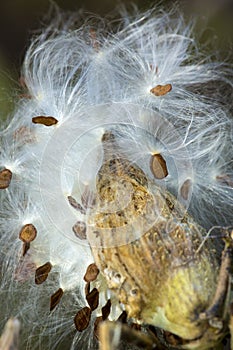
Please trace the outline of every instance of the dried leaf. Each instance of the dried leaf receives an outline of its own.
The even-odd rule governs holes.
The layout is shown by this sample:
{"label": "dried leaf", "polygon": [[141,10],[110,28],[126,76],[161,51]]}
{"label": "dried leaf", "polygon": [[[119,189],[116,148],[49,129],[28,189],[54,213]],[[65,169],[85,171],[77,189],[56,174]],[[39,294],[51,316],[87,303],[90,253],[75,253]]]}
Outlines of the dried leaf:
{"label": "dried leaf", "polygon": [[84,276],[84,280],[87,282],[91,282],[95,280],[96,279],[99,272],[99,270],[95,263],[93,263],[89,265]]}
{"label": "dried leaf", "polygon": [[80,332],[86,329],[88,326],[90,322],[91,316],[91,309],[89,307],[85,307],[79,311],[76,315],[74,319],[75,326],[78,331]]}
{"label": "dried leaf", "polygon": [[9,187],[12,177],[12,172],[8,169],[4,169],[0,171],[0,189],[5,189]]}
{"label": "dried leaf", "polygon": [[98,307],[99,303],[99,293],[97,289],[95,287],[91,292],[86,295],[86,299],[92,311],[93,311]]}
{"label": "dried leaf", "polygon": [[170,84],[167,84],[163,85],[158,85],[151,89],[150,92],[156,96],[161,96],[165,95],[172,90],[172,85]]}
{"label": "dried leaf", "polygon": [[52,266],[50,262],[48,262],[36,269],[35,276],[35,283],[38,285],[43,283],[47,279],[48,275],[51,270]]}
{"label": "dried leaf", "polygon": [[55,118],[51,116],[37,116],[32,118],[32,122],[35,124],[41,124],[46,126],[50,126],[54,125],[58,123],[58,120]]}
{"label": "dried leaf", "polygon": [[37,230],[33,224],[25,224],[20,231],[19,236],[20,240],[21,240],[26,243],[30,243],[31,242],[36,238],[37,234]]}
{"label": "dried leaf", "polygon": [[51,296],[50,301],[50,311],[51,311],[57,306],[61,299],[64,292],[63,292],[62,288],[60,288]]}
{"label": "dried leaf", "polygon": [[151,156],[150,163],[150,167],[151,171],[156,179],[161,179],[165,178],[168,174],[168,172],[166,162],[164,158],[163,158],[161,154],[155,154]]}

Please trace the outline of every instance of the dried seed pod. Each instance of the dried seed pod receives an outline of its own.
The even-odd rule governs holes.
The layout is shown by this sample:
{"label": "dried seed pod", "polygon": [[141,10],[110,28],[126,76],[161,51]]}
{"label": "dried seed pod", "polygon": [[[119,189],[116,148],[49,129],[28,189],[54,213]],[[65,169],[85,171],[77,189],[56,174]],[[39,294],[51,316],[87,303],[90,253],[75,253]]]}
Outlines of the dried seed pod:
{"label": "dried seed pod", "polygon": [[93,332],[96,339],[99,340],[99,331],[100,323],[104,321],[103,320],[102,316],[98,316],[100,317],[97,317],[94,323],[94,330]]}
{"label": "dried seed pod", "polygon": [[12,172],[8,169],[4,169],[0,171],[0,189],[5,189],[9,187],[12,177]]}
{"label": "dried seed pod", "polygon": [[46,126],[50,126],[54,125],[58,123],[58,120],[55,118],[51,116],[37,116],[32,118],[32,122],[35,124],[41,124]]}
{"label": "dried seed pod", "polygon": [[50,301],[50,311],[51,311],[57,306],[61,299],[63,294],[64,293],[62,288],[60,288],[51,296]]}
{"label": "dried seed pod", "polygon": [[74,319],[75,326],[78,331],[80,332],[86,329],[88,326],[90,322],[91,316],[91,309],[89,307],[85,307],[79,311],[76,315]]}
{"label": "dried seed pod", "polygon": [[37,234],[37,230],[33,224],[25,224],[21,229],[19,235],[20,240],[21,240],[26,243],[30,243],[31,242],[36,238]]}
{"label": "dried seed pod", "polygon": [[99,270],[95,263],[93,263],[89,265],[84,276],[84,280],[87,282],[91,282],[95,280],[96,279],[99,272]]}
{"label": "dried seed pod", "polygon": [[97,289],[95,287],[90,293],[86,295],[86,299],[92,311],[93,311],[98,307],[99,303],[99,293]]}
{"label": "dried seed pod", "polygon": [[165,95],[172,90],[172,85],[170,84],[166,84],[164,85],[158,85],[151,89],[150,91],[153,95],[157,96],[161,96]]}
{"label": "dried seed pod", "polygon": [[188,180],[185,180],[180,189],[180,193],[183,199],[187,200],[188,199],[192,184],[192,181],[190,179],[186,179]]}
{"label": "dried seed pod", "polygon": [[35,282],[37,285],[41,284],[47,279],[48,275],[52,268],[52,266],[50,262],[48,262],[36,269],[35,276]]}
{"label": "dried seed pod", "polygon": [[86,226],[85,222],[79,221],[77,221],[73,227],[72,228],[72,229],[76,236],[77,237],[82,240],[86,239]]}
{"label": "dried seed pod", "polygon": [[168,172],[166,162],[164,158],[163,158],[161,154],[154,154],[151,156],[150,163],[150,167],[151,171],[156,179],[161,179],[165,178],[168,174]]}
{"label": "dried seed pod", "polygon": [[70,196],[67,197],[68,200],[70,205],[74,208],[80,212],[80,213],[85,215],[86,214],[86,210],[76,201],[74,197]]}
{"label": "dried seed pod", "polygon": [[111,300],[109,299],[106,304],[102,307],[101,312],[102,310],[102,316],[103,320],[106,320],[108,317],[110,313],[111,309]]}

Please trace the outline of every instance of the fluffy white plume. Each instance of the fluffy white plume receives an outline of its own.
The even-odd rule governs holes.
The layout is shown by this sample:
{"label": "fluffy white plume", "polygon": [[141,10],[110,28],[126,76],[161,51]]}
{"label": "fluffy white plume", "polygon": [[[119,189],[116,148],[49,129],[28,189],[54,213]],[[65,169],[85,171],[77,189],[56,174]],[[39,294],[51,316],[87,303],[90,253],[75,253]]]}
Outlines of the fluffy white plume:
{"label": "fluffy white plume", "polygon": [[[201,54],[192,32],[192,25],[187,25],[178,11],[165,12],[155,9],[132,16],[124,10],[120,20],[111,22],[93,17],[56,14],[56,19],[33,40],[26,54],[22,72],[23,81],[28,96],[20,98],[9,124],[1,129],[0,171],[1,201],[0,211],[1,281],[1,318],[4,325],[9,316],[17,317],[21,323],[21,349],[94,349],[98,345],[88,329],[80,333],[76,331],[73,319],[78,310],[86,305],[83,275],[93,259],[87,240],[77,238],[72,229],[78,221],[85,222],[84,208],[78,212],[75,208],[85,193],[94,193],[96,175],[103,161],[102,136],[106,130],[113,130],[121,153],[144,171],[148,178],[170,191],[176,196],[197,222],[209,230],[215,226],[224,227],[232,225],[233,200],[232,141],[232,121],[227,104],[220,103],[216,97],[221,89],[223,94],[232,88],[230,68]],[[97,281],[100,292],[100,304],[94,314],[98,316],[110,296],[112,300],[111,319],[116,319],[122,311],[103,282]],[[165,179],[155,180],[149,165],[151,155],[161,153],[166,160],[168,175]],[[35,269],[49,262],[52,268],[46,281],[41,285],[35,285]],[[28,250],[19,235],[25,225],[36,228],[37,233]],[[49,298],[60,288],[64,291],[58,307],[49,312]],[[51,117],[46,120],[32,119],[40,116]],[[68,199],[76,201],[70,206]],[[53,125],[45,126],[46,121]],[[91,321],[92,328],[95,317]]]}

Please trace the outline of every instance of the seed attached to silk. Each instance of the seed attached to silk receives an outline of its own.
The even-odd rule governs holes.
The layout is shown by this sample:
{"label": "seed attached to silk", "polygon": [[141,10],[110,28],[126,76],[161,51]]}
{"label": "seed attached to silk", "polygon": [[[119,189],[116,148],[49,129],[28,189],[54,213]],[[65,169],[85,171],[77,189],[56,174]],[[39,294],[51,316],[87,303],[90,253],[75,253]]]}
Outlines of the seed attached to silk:
{"label": "seed attached to silk", "polygon": [[52,266],[50,262],[48,262],[36,269],[35,276],[35,283],[38,285],[43,283],[47,279],[48,275],[52,268]]}
{"label": "seed attached to silk", "polygon": [[12,177],[12,172],[8,169],[4,169],[0,171],[0,189],[5,189],[9,187]]}
{"label": "seed attached to silk", "polygon": [[97,289],[95,287],[90,293],[86,295],[86,299],[92,311],[93,311],[98,307],[99,303],[99,293]]}
{"label": "seed attached to silk", "polygon": [[99,272],[99,270],[96,265],[97,264],[93,263],[89,265],[84,276],[84,280],[87,282],[91,282],[95,280],[96,280],[97,276]]}
{"label": "seed attached to silk", "polygon": [[164,158],[163,158],[161,154],[155,154],[151,156],[150,163],[150,167],[151,171],[156,179],[161,179],[165,178],[168,174],[168,172],[166,162]]}
{"label": "seed attached to silk", "polygon": [[50,311],[51,311],[57,306],[61,299],[62,298],[63,292],[62,288],[60,288],[51,296],[50,301]]}
{"label": "seed attached to silk", "polygon": [[89,307],[85,307],[79,311],[76,315],[74,319],[75,326],[78,331],[81,332],[87,328],[90,322],[91,316],[91,309]]}
{"label": "seed attached to silk", "polygon": [[188,180],[185,180],[180,189],[180,193],[183,199],[187,200],[188,199],[191,188],[191,186],[192,184],[190,179],[186,179]]}
{"label": "seed attached to silk", "polygon": [[156,96],[161,96],[165,95],[172,90],[172,85],[170,84],[167,84],[163,85],[158,85],[151,89],[150,92]]}
{"label": "seed attached to silk", "polygon": [[51,116],[37,116],[32,118],[32,122],[35,124],[41,124],[45,126],[50,126],[54,125],[58,123],[58,120],[55,118]]}
{"label": "seed attached to silk", "polygon": [[25,243],[29,243],[33,241],[36,238],[37,234],[37,230],[33,224],[25,224],[20,231],[19,236],[20,240],[21,240]]}

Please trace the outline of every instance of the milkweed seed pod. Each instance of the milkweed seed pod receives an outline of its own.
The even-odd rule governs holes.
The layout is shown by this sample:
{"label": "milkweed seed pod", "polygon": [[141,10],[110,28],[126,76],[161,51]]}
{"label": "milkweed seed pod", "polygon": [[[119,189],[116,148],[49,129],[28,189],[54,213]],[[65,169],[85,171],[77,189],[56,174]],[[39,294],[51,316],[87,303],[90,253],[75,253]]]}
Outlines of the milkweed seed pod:
{"label": "milkweed seed pod", "polygon": [[[18,317],[21,327],[19,349],[97,349],[99,345],[101,323],[106,320],[123,322],[142,335],[152,333],[158,349],[201,349],[216,348],[228,332],[229,310],[229,268],[232,257],[232,245],[227,235],[231,232],[233,203],[232,144],[232,120],[229,103],[221,102],[219,96],[232,88],[232,68],[201,54],[192,32],[192,25],[187,25],[177,10],[166,12],[154,9],[144,13],[131,15],[124,10],[120,21],[56,13],[56,19],[33,40],[25,56],[21,81],[27,91],[19,100],[8,124],[1,128],[0,173],[1,318],[4,325],[10,317]],[[212,307],[221,290],[223,297],[214,316]],[[222,236],[226,242],[225,251]]]}

